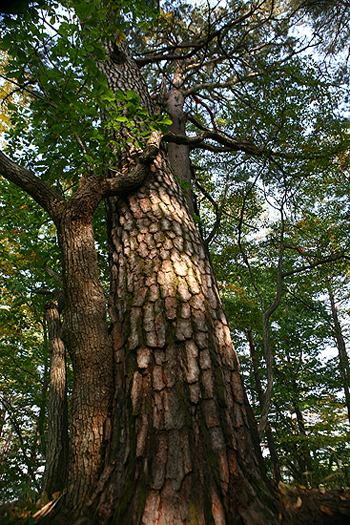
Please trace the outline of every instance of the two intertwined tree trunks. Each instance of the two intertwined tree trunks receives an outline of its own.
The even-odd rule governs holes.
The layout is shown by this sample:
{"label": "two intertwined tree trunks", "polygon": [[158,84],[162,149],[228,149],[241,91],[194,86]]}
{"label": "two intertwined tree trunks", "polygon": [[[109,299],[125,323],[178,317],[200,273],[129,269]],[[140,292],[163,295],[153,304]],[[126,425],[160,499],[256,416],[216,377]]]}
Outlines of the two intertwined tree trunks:
{"label": "two intertwined tree trunks", "polygon": [[[102,195],[102,182],[92,178],[80,184],[78,189],[56,218],[62,259],[66,302],[62,336],[71,356],[74,369],[74,383],[72,399],[72,428],[68,488],[55,522],[85,523],[124,525],[230,525],[234,523],[249,525],[277,524],[277,511],[273,513],[274,496],[269,490],[260,453],[256,425],[248,404],[239,373],[239,366],[209,260],[178,181],[164,152],[160,150],[146,177],[137,189],[112,193],[107,202],[111,287],[109,303],[111,325],[108,336],[103,290],[98,279],[98,271],[92,226],[92,215]],[[111,47],[111,60],[101,65],[111,89],[134,90],[140,95],[141,104],[152,112],[152,105],[144,82],[126,47],[123,43],[118,50]],[[120,177],[128,178],[135,163],[135,147],[120,157]]]}

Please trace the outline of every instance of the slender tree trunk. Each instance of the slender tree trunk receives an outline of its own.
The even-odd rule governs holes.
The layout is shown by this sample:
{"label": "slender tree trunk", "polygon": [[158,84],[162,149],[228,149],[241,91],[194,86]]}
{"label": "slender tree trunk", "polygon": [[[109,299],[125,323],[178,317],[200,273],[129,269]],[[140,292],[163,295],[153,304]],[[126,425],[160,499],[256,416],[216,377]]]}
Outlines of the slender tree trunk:
{"label": "slender tree trunk", "polygon": [[[299,442],[293,438],[290,440],[284,440],[283,448],[285,452],[284,456],[284,460],[288,465],[294,479],[300,483],[305,483],[305,471],[307,470],[307,466],[304,460],[304,451],[301,452]],[[280,419],[282,420],[290,435],[300,435],[299,425],[297,428],[292,419],[286,417],[284,408],[280,407],[276,401],[275,406]],[[295,410],[294,402],[291,409],[291,411]],[[309,457],[311,461],[310,454]]]}
{"label": "slender tree trunk", "polygon": [[[250,350],[250,354],[254,372],[255,382],[259,399],[260,407],[263,407],[264,399],[264,394],[262,386],[261,381],[257,359],[255,349],[255,345],[254,341],[251,327],[248,327],[247,331]],[[273,476],[276,483],[282,481],[277,454],[272,433],[271,426],[267,420],[266,431],[266,436],[270,453],[271,463]]]}
{"label": "slender tree trunk", "polygon": [[294,379],[293,382],[293,389],[295,397],[293,400],[293,409],[296,416],[298,428],[298,432],[301,441],[299,446],[297,450],[297,459],[299,467],[299,471],[302,473],[303,477],[307,479],[307,473],[313,470],[313,461],[311,457],[309,447],[307,435],[305,430],[305,426],[302,412],[301,412],[299,404],[299,394],[298,390],[297,383]]}
{"label": "slender tree trunk", "polygon": [[49,346],[47,330],[47,325],[45,319],[43,321],[43,339],[45,356],[44,365],[42,384],[42,393],[41,398],[40,409],[37,426],[38,432],[41,448],[41,452],[46,458],[46,446],[44,426],[47,404],[48,382],[48,378],[49,372],[48,368],[49,352]]}
{"label": "slender tree trunk", "polygon": [[89,200],[89,195],[73,195],[65,208],[58,225],[58,236],[62,255],[65,304],[62,337],[71,356],[74,374],[74,381],[71,402],[71,418],[72,422],[68,485],[67,506],[70,515],[78,515],[88,496],[96,485],[102,467],[104,430],[109,416],[113,383],[112,347],[107,331],[105,294],[99,281],[97,260],[92,223],[92,217],[95,206]]}
{"label": "slender tree trunk", "polygon": [[60,317],[57,300],[52,300],[45,305],[46,311],[46,321],[49,334],[50,356],[50,384],[48,418],[47,447],[46,462],[42,490],[51,499],[53,493],[59,491],[61,493],[66,486],[68,469],[68,417],[67,396],[66,373],[66,361],[65,348],[61,336],[61,326]]}
{"label": "slender tree trunk", "polygon": [[[168,143],[168,154],[170,163],[176,176],[185,183],[184,193],[187,199],[187,203],[190,213],[194,213],[194,209],[193,192],[191,188],[191,166],[189,154],[189,145],[181,145],[173,143]],[[181,74],[179,71],[174,78],[172,89],[167,94],[167,110],[173,122],[168,131],[178,135],[186,135],[186,122],[187,118],[184,109],[185,98],[181,89]]]}
{"label": "slender tree trunk", "polygon": [[[301,472],[302,477],[299,481],[304,482],[307,477],[307,472],[313,471],[313,461],[310,454],[309,446],[302,412],[300,408],[300,391],[298,385],[298,381],[297,370],[290,378],[291,388],[292,386],[291,412],[296,414],[296,420],[297,426],[293,425],[294,429],[291,433],[295,433],[299,436],[299,441],[295,449],[299,472]],[[287,351],[286,356],[288,362],[290,366],[290,370],[293,370],[293,365],[289,351]],[[289,341],[286,341],[287,346],[289,346]],[[293,416],[292,418],[292,424],[293,422]]]}
{"label": "slender tree trunk", "polygon": [[328,293],[331,305],[331,309],[334,325],[334,333],[338,349],[339,357],[340,373],[344,391],[345,397],[345,401],[348,415],[349,423],[350,425],[350,372],[349,361],[343,336],[340,324],[334,296],[329,280],[327,278],[327,285]]}

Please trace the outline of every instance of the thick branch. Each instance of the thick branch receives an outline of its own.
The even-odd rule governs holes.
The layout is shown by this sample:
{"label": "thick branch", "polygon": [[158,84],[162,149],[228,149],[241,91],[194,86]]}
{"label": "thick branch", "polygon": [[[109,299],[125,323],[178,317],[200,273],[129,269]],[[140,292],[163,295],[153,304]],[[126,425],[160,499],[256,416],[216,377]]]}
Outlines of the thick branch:
{"label": "thick branch", "polygon": [[58,213],[65,201],[64,197],[58,192],[40,179],[30,171],[20,166],[8,158],[4,153],[0,151],[0,174],[8,180],[20,187],[25,191],[44,209],[45,209],[55,222]]}
{"label": "thick branch", "polygon": [[65,206],[75,206],[76,213],[84,215],[93,214],[99,203],[105,196],[120,194],[133,190],[143,183],[148,174],[150,165],[157,156],[159,150],[162,134],[158,131],[153,131],[144,150],[140,155],[136,167],[131,172],[115,172],[115,177],[107,180],[101,180],[94,177],[82,178],[78,187],[67,203],[63,196],[28,170],[20,166],[8,158],[4,153],[0,151],[0,174],[10,181],[14,183],[28,193],[41,207],[47,211],[55,223],[59,219],[59,215],[63,212]]}
{"label": "thick branch", "polygon": [[132,171],[128,172],[115,172],[115,176],[102,182],[103,193],[103,197],[125,193],[133,190],[140,186],[148,175],[150,166],[155,159],[159,151],[160,143],[163,135],[158,131],[153,131],[147,143],[146,147],[138,159],[138,163]]}

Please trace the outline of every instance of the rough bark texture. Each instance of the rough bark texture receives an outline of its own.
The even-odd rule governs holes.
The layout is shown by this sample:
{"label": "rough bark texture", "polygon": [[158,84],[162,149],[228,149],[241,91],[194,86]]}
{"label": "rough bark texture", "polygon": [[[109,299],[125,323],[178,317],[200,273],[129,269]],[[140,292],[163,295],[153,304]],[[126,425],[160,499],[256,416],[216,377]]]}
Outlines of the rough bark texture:
{"label": "rough bark texture", "polygon": [[259,456],[252,437],[257,430],[250,427],[245,407],[245,395],[239,374],[237,357],[233,349],[228,326],[222,308],[213,274],[194,223],[188,212],[181,190],[167,163],[160,154],[147,181],[134,195],[110,202],[110,233],[112,286],[109,304],[116,366],[116,386],[111,444],[107,453],[107,466],[92,501],[98,501],[94,523],[193,524],[214,524],[244,523],[249,524],[278,523],[268,506],[274,501],[266,492]]}
{"label": "rough bark texture", "polygon": [[53,493],[59,491],[61,492],[66,486],[68,467],[68,416],[67,397],[66,374],[66,363],[65,348],[62,340],[60,336],[61,326],[58,303],[55,299],[46,304],[46,321],[49,335],[50,357],[50,382],[49,399],[48,420],[47,443],[46,462],[42,490],[51,499]]}
{"label": "rough bark texture", "polygon": [[71,514],[78,514],[87,497],[96,485],[101,468],[103,449],[103,437],[105,424],[110,412],[111,395],[113,386],[113,372],[112,349],[107,329],[105,295],[99,280],[92,222],[92,215],[99,198],[92,198],[91,194],[78,191],[70,200],[65,208],[58,224],[58,235],[62,256],[65,299],[64,321],[62,328],[62,336],[72,359],[74,374],[74,380],[71,404],[71,442],[67,501]]}

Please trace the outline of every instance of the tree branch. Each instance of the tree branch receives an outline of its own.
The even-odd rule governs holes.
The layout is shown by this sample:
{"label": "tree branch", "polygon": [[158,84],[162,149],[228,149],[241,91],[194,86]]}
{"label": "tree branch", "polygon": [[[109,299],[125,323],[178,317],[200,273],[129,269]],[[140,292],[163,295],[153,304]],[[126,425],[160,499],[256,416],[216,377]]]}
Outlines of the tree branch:
{"label": "tree branch", "polygon": [[[249,141],[240,141],[226,136],[218,131],[208,130],[201,133],[193,137],[189,137],[184,135],[179,135],[169,132],[163,136],[162,140],[166,142],[172,142],[178,144],[188,145],[194,147],[198,145],[204,147],[203,141],[206,139],[211,139],[228,148],[226,151],[243,151],[246,153],[258,156],[261,156],[263,149],[258,147]],[[205,149],[208,149],[207,144],[205,144]]]}
{"label": "tree branch", "polygon": [[66,201],[60,193],[44,182],[30,171],[14,162],[10,159],[0,150],[0,174],[8,180],[20,187],[25,191],[44,209],[45,209],[54,221],[57,219],[58,213]]}
{"label": "tree branch", "polygon": [[[158,63],[163,61],[186,60],[190,58],[200,51],[208,46],[208,44],[218,37],[225,31],[241,23],[252,15],[261,6],[252,6],[248,12],[240,16],[231,22],[222,26],[221,28],[211,32],[207,37],[207,38],[188,44],[183,43],[168,47],[158,52],[134,59],[138,67],[140,68],[151,63]],[[192,48],[192,50],[186,54],[180,56],[176,50],[188,48]]]}
{"label": "tree branch", "polygon": [[334,262],[341,259],[350,259],[350,257],[342,253],[336,256],[330,257],[329,257],[317,262],[309,264],[293,270],[291,270],[287,272],[283,272],[282,276],[283,278],[298,273],[305,271],[330,262]]}
{"label": "tree branch", "polygon": [[109,178],[102,182],[103,188],[103,197],[115,195],[128,192],[133,190],[140,186],[148,175],[150,166],[158,154],[162,137],[161,131],[153,131],[147,143],[146,147],[139,158],[136,167],[130,172],[114,172],[115,174],[114,178]]}
{"label": "tree branch", "polygon": [[203,90],[209,91],[213,89],[229,87],[235,84],[240,83],[245,80],[255,78],[261,74],[257,72],[253,72],[248,74],[243,78],[236,80],[233,79],[229,81],[221,83],[219,82],[208,82],[196,85],[189,89],[183,93],[185,97],[190,95],[195,94]]}

